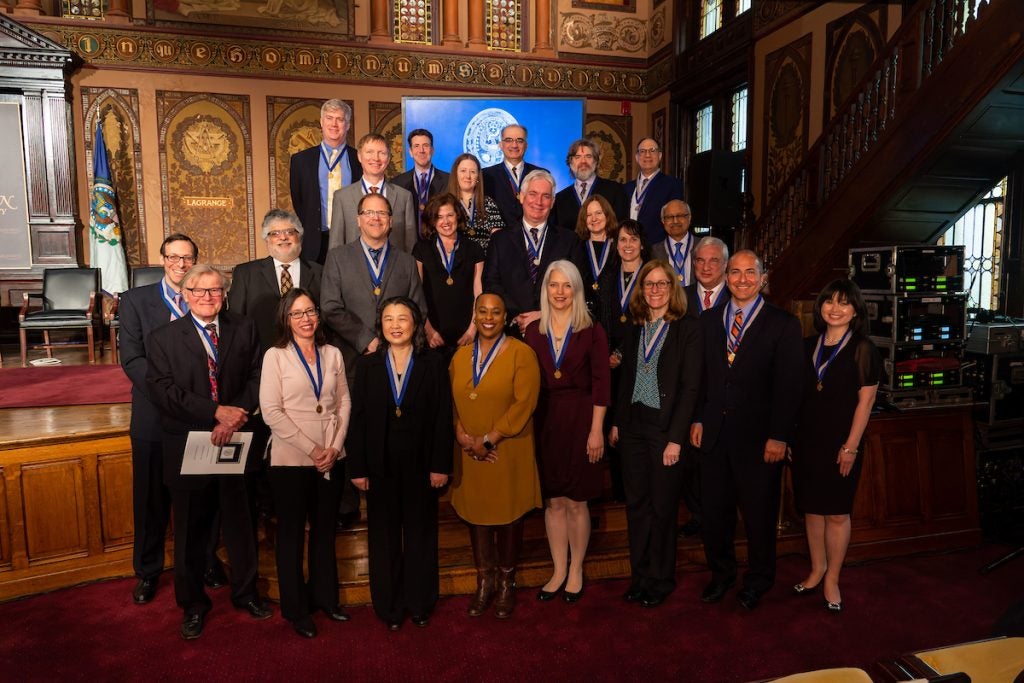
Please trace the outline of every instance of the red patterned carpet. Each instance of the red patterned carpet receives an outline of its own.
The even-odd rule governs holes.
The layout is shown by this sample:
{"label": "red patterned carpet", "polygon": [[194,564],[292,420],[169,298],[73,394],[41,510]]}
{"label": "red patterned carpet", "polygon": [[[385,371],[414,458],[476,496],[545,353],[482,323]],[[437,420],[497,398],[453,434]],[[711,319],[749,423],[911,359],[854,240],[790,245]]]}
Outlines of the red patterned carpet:
{"label": "red patterned carpet", "polygon": [[232,609],[225,588],[213,592],[214,606],[201,639],[185,644],[177,634],[181,614],[174,604],[170,573],[164,574],[156,601],[144,607],[131,604],[132,579],[109,581],[0,605],[0,671],[5,681],[343,680],[348,681],[683,681],[723,683],[754,680],[823,667],[859,666],[874,674],[873,663],[916,649],[986,638],[1001,614],[1024,594],[1024,559],[980,577],[978,568],[1007,552],[1008,547],[991,545],[952,554],[887,561],[847,568],[844,572],[844,611],[839,617],[827,614],[818,598],[791,598],[787,587],[803,578],[804,558],[781,558],[778,585],[753,613],[743,613],[731,593],[721,605],[704,605],[697,599],[708,573],[684,573],[679,588],[662,607],[651,610],[621,602],[624,580],[589,583],[580,604],[538,603],[532,590],[520,591],[520,605],[511,619],[502,623],[489,614],[473,620],[465,615],[467,597],[444,598],[426,630],[407,623],[399,633],[388,633],[368,607],[353,608],[353,621],[338,625],[318,616],[319,638],[308,642],[295,635],[278,614],[262,623]]}
{"label": "red patterned carpet", "polygon": [[130,401],[131,382],[119,365],[58,365],[54,366],[0,369],[0,408],[10,408],[125,403]]}

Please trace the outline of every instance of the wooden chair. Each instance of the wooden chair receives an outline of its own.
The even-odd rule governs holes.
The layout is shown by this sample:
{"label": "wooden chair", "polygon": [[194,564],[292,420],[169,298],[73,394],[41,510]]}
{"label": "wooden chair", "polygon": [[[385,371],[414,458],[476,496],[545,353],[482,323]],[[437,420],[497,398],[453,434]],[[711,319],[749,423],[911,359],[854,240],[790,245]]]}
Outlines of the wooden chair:
{"label": "wooden chair", "polygon": [[[109,341],[113,362],[118,364],[119,360],[118,338],[119,326],[119,317],[118,313],[119,303],[119,293],[114,298],[106,321],[109,331]],[[131,288],[140,287],[158,282],[164,276],[164,269],[160,266],[141,266],[131,270]]]}
{"label": "wooden chair", "polygon": [[[19,313],[20,350],[22,366],[27,366],[27,330],[42,330],[44,343],[33,345],[32,348],[44,348],[48,358],[52,358],[52,347],[57,346],[78,347],[87,346],[89,363],[95,363],[95,338],[94,334],[96,301],[100,286],[100,270],[95,268],[44,269],[42,293],[24,293],[22,306]],[[75,342],[50,343],[50,330],[80,330],[86,330],[87,340],[84,344]],[[42,307],[34,310],[28,309],[32,298],[41,299]]]}
{"label": "wooden chair", "polygon": [[964,643],[906,654],[891,662],[882,663],[882,669],[895,681],[926,679],[930,681],[983,681],[987,683],[1011,683],[1024,679],[1024,637],[1008,638],[1003,637]]}

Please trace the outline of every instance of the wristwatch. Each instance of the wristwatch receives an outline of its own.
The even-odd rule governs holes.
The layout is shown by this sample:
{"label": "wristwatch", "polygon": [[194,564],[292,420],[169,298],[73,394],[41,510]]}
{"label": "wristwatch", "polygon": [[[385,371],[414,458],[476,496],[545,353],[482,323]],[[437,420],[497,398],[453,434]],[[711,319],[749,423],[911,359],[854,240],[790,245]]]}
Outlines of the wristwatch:
{"label": "wristwatch", "polygon": [[489,436],[485,435],[483,441],[483,445],[488,452],[496,450],[496,445],[490,440]]}

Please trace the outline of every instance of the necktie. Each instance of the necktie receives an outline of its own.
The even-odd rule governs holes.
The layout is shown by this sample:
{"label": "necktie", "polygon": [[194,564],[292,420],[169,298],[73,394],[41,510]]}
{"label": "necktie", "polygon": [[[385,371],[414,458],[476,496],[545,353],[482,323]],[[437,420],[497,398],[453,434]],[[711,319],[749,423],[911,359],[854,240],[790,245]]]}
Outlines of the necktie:
{"label": "necktie", "polygon": [[425,197],[427,193],[428,187],[428,173],[420,173],[420,191],[421,197]]}
{"label": "necktie", "polygon": [[[333,199],[334,193],[342,187],[341,180],[341,170],[339,166],[334,166],[333,170],[330,170],[328,174],[328,188],[326,201],[327,207],[327,225],[330,227],[333,210]],[[333,165],[341,150],[332,150],[328,166]]]}
{"label": "necktie", "polygon": [[[217,379],[217,364],[213,357],[207,355],[208,367],[208,371],[211,394],[211,399],[215,402],[219,402]],[[213,347],[216,352],[219,346],[219,340],[215,323],[208,323],[205,327],[208,333]]]}
{"label": "necktie", "polygon": [[639,194],[642,196],[644,192],[649,181],[649,178],[642,178],[639,190]]}
{"label": "necktie", "polygon": [[371,194],[377,194],[379,193],[379,189],[377,186],[373,186],[369,188]]}
{"label": "necktie", "polygon": [[382,250],[383,249],[377,248],[378,249],[370,248],[369,251],[372,258],[375,266],[380,266],[380,258]]}
{"label": "necktie", "polygon": [[513,178],[517,183],[518,181],[518,167],[516,166],[512,166],[511,170]]}
{"label": "necktie", "polygon": [[685,285],[685,279],[681,271],[685,272],[685,261],[683,260],[682,249],[682,243],[677,241],[674,245],[674,254],[673,259],[680,282]]}
{"label": "necktie", "polygon": [[587,196],[587,182],[581,182],[579,189],[579,194],[581,201],[585,200]]}
{"label": "necktie", "polygon": [[[180,292],[176,292],[173,298],[174,303],[178,310],[180,310],[183,314],[187,312],[187,305],[184,301]],[[172,312],[170,316],[171,321],[177,320],[178,316],[176,312]]]}
{"label": "necktie", "polygon": [[728,342],[728,351],[727,356],[729,365],[732,365],[740,343],[740,335],[742,330],[743,316],[742,309],[737,309],[730,331]]}
{"label": "necktie", "polygon": [[282,264],[282,270],[280,280],[280,292],[282,296],[286,295],[290,289],[294,286],[292,278],[289,272],[290,264]]}
{"label": "necktie", "polygon": [[[531,281],[536,282],[539,272],[539,259],[540,255],[538,250],[536,257],[529,253],[528,254]],[[536,228],[530,228],[530,232],[534,248],[538,248],[539,230]]]}
{"label": "necktie", "polygon": [[711,307],[711,290],[704,289],[703,308],[706,310]]}

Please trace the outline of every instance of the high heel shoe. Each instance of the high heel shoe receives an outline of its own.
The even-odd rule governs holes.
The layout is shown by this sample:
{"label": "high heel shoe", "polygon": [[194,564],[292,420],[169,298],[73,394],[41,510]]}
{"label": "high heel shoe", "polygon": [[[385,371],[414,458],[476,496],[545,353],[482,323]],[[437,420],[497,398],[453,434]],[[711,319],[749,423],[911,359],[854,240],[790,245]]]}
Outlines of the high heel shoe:
{"label": "high heel shoe", "polygon": [[838,614],[842,612],[842,602],[831,602],[826,599],[824,603],[826,610],[831,614]]}
{"label": "high heel shoe", "polygon": [[537,595],[537,599],[540,601],[545,602],[553,600],[557,595],[564,590],[568,580],[568,576],[567,576],[555,591],[546,591],[542,586]]}
{"label": "high heel shoe", "polygon": [[819,583],[813,586],[808,587],[801,583],[796,584],[792,588],[792,594],[796,596],[804,596],[813,594],[817,592],[821,584],[819,580]]}

